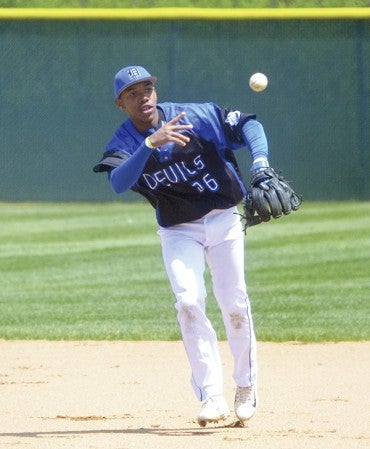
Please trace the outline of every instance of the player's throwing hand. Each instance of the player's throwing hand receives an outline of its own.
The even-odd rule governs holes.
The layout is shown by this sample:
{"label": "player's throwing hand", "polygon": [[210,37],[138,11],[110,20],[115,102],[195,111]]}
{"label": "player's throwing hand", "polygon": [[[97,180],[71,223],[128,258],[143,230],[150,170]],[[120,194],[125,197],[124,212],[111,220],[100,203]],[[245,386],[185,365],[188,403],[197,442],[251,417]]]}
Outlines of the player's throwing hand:
{"label": "player's throwing hand", "polygon": [[180,120],[187,114],[185,112],[181,112],[181,113],[160,128],[150,136],[150,141],[153,147],[159,147],[167,143],[172,142],[181,146],[185,146],[191,139],[180,131],[192,129],[192,124],[184,125],[179,124]]}

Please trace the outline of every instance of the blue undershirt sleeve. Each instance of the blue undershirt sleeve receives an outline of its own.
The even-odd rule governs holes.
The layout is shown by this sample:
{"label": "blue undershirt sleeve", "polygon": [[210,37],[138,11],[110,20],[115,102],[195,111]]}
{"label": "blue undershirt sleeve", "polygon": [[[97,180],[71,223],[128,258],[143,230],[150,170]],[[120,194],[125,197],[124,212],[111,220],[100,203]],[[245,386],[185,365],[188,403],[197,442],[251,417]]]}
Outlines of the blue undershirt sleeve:
{"label": "blue undershirt sleeve", "polygon": [[119,166],[115,168],[111,171],[109,175],[109,179],[111,186],[115,193],[122,193],[130,189],[137,181],[143,170],[146,163],[152,152],[152,150],[147,147],[144,142],[143,142],[133,154],[123,163]]}
{"label": "blue undershirt sleeve", "polygon": [[263,127],[261,123],[254,119],[249,119],[244,125],[242,129],[243,135],[253,160],[252,170],[261,168],[265,168],[269,166],[268,161],[268,145],[266,136]]}

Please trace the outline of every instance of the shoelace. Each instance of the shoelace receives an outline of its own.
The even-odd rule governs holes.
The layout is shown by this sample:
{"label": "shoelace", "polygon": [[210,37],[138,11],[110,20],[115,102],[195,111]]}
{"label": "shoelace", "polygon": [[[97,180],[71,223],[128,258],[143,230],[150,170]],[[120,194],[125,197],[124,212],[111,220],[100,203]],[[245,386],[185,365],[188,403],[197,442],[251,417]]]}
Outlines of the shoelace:
{"label": "shoelace", "polygon": [[236,402],[243,403],[250,402],[248,401],[253,402],[254,400],[254,392],[253,387],[239,387],[237,388],[236,397]]}
{"label": "shoelace", "polygon": [[202,410],[206,410],[209,406],[210,407],[216,406],[218,410],[220,407],[220,402],[219,402],[217,397],[213,396],[209,396],[205,401],[202,406]]}
{"label": "shoelace", "polygon": [[212,397],[208,397],[204,403],[204,405],[211,403],[216,402],[214,398],[211,396]]}

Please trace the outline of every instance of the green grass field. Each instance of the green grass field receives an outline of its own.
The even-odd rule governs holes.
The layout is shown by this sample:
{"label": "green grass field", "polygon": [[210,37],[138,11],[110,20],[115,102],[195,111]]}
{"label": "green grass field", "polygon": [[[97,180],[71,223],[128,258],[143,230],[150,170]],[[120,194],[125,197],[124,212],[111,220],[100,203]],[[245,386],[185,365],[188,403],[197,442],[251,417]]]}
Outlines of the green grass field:
{"label": "green grass field", "polygon": [[[177,325],[173,299],[162,263],[161,253],[153,209],[145,203],[51,203],[0,203],[0,265],[1,281],[0,304],[0,338],[6,339],[95,340],[172,340],[180,338]],[[312,341],[369,340],[370,282],[370,203],[344,202],[307,203],[296,214],[248,229],[246,240],[247,279],[258,341]],[[211,291],[209,273],[206,273],[209,288],[208,311],[221,340],[225,338],[220,315]]]}

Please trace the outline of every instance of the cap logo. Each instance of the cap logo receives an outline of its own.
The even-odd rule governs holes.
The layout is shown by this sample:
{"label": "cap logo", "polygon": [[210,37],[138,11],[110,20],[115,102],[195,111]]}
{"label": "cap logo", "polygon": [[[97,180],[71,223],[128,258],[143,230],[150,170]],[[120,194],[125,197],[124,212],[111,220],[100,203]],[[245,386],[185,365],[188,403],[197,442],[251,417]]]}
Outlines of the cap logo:
{"label": "cap logo", "polygon": [[140,78],[141,76],[139,69],[136,67],[132,67],[134,68],[130,68],[127,72],[128,76],[130,80],[134,80]]}

